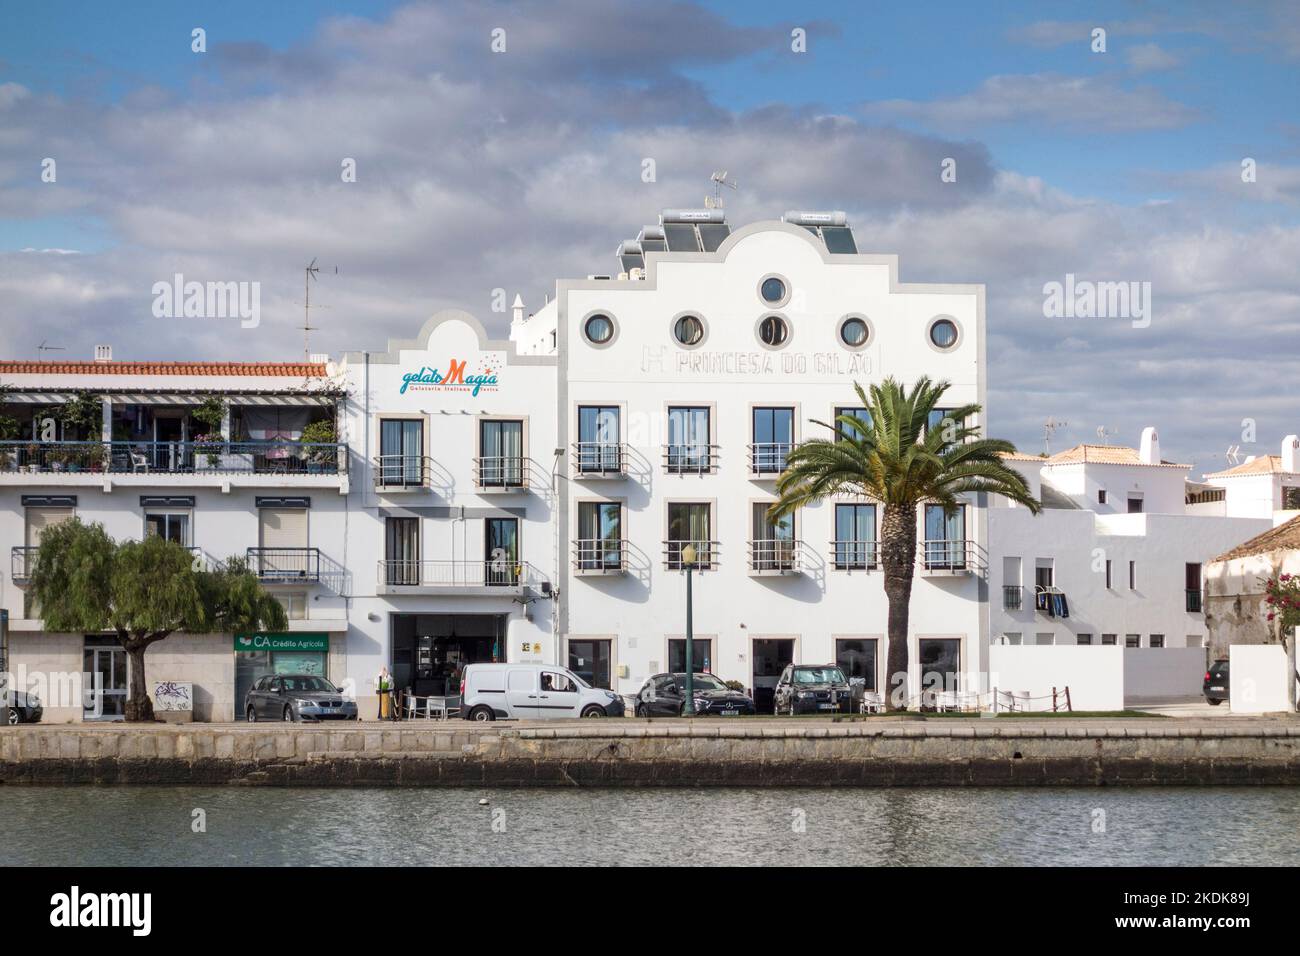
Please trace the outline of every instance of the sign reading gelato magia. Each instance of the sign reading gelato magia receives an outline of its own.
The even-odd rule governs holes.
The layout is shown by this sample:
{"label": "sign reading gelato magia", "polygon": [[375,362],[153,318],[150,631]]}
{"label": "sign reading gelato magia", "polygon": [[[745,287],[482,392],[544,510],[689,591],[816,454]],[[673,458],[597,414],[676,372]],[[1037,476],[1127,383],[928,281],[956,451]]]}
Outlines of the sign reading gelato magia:
{"label": "sign reading gelato magia", "polygon": [[448,358],[445,363],[437,367],[422,365],[418,370],[406,372],[402,377],[399,393],[435,391],[464,391],[475,397],[484,391],[498,391],[500,362],[486,356],[479,356],[472,367],[465,358]]}

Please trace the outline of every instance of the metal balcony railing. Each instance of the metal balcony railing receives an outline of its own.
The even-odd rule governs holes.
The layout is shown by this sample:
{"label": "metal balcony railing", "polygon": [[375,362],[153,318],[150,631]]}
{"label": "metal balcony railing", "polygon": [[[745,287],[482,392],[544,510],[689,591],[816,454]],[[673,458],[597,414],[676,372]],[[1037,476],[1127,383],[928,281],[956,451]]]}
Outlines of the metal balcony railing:
{"label": "metal balcony railing", "polygon": [[987,565],[986,555],[981,547],[975,542],[969,539],[927,539],[918,543],[917,559],[924,571],[937,573],[954,572],[965,572],[982,573]]}
{"label": "metal balcony railing", "polygon": [[626,571],[627,555],[627,541],[623,539],[577,539],[573,541],[574,554],[573,567],[579,573],[621,573]]}
{"label": "metal balcony railing", "polygon": [[748,559],[750,572],[758,574],[786,574],[797,573],[800,569],[800,554],[801,542],[794,539],[760,539],[748,541]]}
{"label": "metal balcony railing", "polygon": [[333,475],[347,473],[347,446],[341,443],[310,443],[286,441],[222,441],[175,442],[95,441],[0,441],[0,473],[89,473],[165,475],[174,474],[322,474]]}
{"label": "metal balcony railing", "polygon": [[696,554],[693,566],[695,570],[711,570],[717,567],[719,556],[719,542],[699,540],[670,540],[663,541],[665,566],[669,570],[684,570],[686,565],[682,553],[688,545],[694,546]]}
{"label": "metal balcony railing", "polygon": [[428,486],[432,460],[426,456],[398,455],[382,455],[374,457],[374,484],[377,489],[391,490],[400,489],[414,489]]}
{"label": "metal balcony railing", "polygon": [[712,473],[717,470],[719,446],[715,444],[665,444],[663,454],[666,473],[683,475],[692,474],[698,475]]}
{"label": "metal balcony railing", "polygon": [[383,586],[394,587],[448,588],[510,587],[534,586],[542,583],[542,575],[530,564],[509,559],[450,559],[446,560],[381,560],[378,564],[378,583]]}
{"label": "metal balcony railing", "polygon": [[479,488],[496,489],[525,489],[528,485],[528,460],[520,456],[481,456],[474,459],[474,475],[475,483]]}
{"label": "metal balcony railing", "polygon": [[830,556],[835,570],[874,570],[878,565],[878,554],[879,542],[872,540],[832,540]]}
{"label": "metal balcony railing", "polygon": [[583,478],[602,477],[613,478],[626,476],[627,470],[625,443],[617,442],[584,442],[580,441],[573,444],[573,467],[576,474]]}
{"label": "metal balcony railing", "polygon": [[250,570],[266,583],[308,583],[319,582],[321,574],[321,554],[319,548],[303,547],[277,548],[251,547],[245,552]]}
{"label": "metal balcony railing", "polygon": [[783,442],[776,443],[757,443],[748,445],[750,474],[775,477],[785,470],[786,464],[786,457],[793,447],[793,443]]}
{"label": "metal balcony railing", "polygon": [[35,565],[39,548],[32,546],[14,546],[11,552],[11,575],[14,581],[25,581],[29,580]]}
{"label": "metal balcony railing", "polygon": [[1186,589],[1185,594],[1185,607],[1187,612],[1194,613],[1200,613],[1203,609],[1203,598],[1201,589]]}
{"label": "metal balcony railing", "polygon": [[1003,603],[1004,610],[1021,610],[1023,606],[1023,587],[1018,585],[1003,585],[1002,591]]}

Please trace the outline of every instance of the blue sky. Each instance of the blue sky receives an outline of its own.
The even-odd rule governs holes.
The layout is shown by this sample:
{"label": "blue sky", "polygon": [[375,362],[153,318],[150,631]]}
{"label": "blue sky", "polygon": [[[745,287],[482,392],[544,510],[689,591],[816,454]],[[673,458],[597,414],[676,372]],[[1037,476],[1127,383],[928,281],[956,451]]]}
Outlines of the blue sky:
{"label": "blue sky", "polygon": [[[991,413],[1005,435],[1037,448],[1045,417],[1080,419],[1063,440],[1087,440],[1103,424],[1131,442],[1144,424],[1162,425],[1167,451],[1209,466],[1251,416],[1269,443],[1300,426],[1291,397],[1261,383],[1288,380],[1300,326],[1294,263],[1300,255],[1300,21],[1290,3],[1149,3],[680,3],[649,5],[635,0],[445,0],[441,2],[4,2],[0,45],[0,352],[23,356],[53,334],[74,355],[108,339],[124,357],[292,357],[297,351],[301,266],[313,256],[341,271],[322,296],[321,350],[340,351],[406,335],[434,307],[463,306],[501,327],[484,305],[496,287],[538,303],[557,277],[608,270],[611,248],[666,206],[698,205],[713,168],[728,168],[743,188],[728,198],[734,221],[771,217],[790,207],[847,209],[865,250],[900,253],[904,280],[982,282],[989,288]],[[176,271],[262,282],[266,324],[243,338],[220,329],[158,328],[148,312],[151,283]],[[1150,330],[1045,322],[1041,287],[1065,274],[1152,283],[1159,312]],[[359,160],[359,183],[344,189],[337,177],[340,156]],[[487,51],[489,30],[507,28],[508,54]],[[958,183],[940,184],[936,164],[957,157]],[[42,158],[58,159],[58,184],[40,183]],[[790,52],[791,28],[808,30],[808,53]],[[1092,27],[1107,29],[1105,54],[1089,50]],[[191,52],[190,30],[206,29],[208,52]],[[639,181],[645,156],[658,162],[656,183]],[[1242,184],[1240,162],[1258,162],[1258,182]]]}

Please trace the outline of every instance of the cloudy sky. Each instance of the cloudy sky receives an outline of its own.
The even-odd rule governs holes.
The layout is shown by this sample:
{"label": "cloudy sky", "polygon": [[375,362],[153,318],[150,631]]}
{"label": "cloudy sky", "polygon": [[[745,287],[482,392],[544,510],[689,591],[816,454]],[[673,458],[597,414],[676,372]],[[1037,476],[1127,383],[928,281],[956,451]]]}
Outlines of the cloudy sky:
{"label": "cloudy sky", "polygon": [[[1115,429],[1115,441],[1134,443],[1143,424],[1161,425],[1165,455],[1215,471],[1229,445],[1264,454],[1300,427],[1295,371],[1300,344],[1300,24],[1294,3],[966,4],[712,2],[678,3],[613,0],[393,2],[0,2],[0,356],[90,357],[94,343],[111,343],[119,359],[294,359],[302,354],[302,267],[314,257],[324,269],[313,291],[313,352],[382,347],[389,336],[408,336],[437,308],[465,307],[503,333],[507,317],[490,312],[497,287],[537,307],[557,277],[612,271],[614,246],[668,206],[700,205],[713,169],[728,169],[741,187],[726,197],[732,223],[777,217],[788,208],[847,209],[862,251],[899,253],[903,281],[985,282],[988,292],[991,430],[1040,451],[1045,418],[1068,420],[1053,449]],[[261,282],[262,325],[244,330],[236,320],[156,319],[151,286],[178,273],[189,279]],[[1144,328],[1125,318],[1044,318],[1044,285],[1070,274],[1090,281],[1151,283],[1152,321]],[[1256,422],[1258,444],[1242,443],[1242,419]],[[955,159],[957,182],[942,182],[940,164]],[[806,30],[807,52],[791,50],[794,29]],[[356,160],[356,182],[342,181],[343,159]],[[207,51],[193,52],[192,29],[203,28]],[[1105,52],[1092,51],[1094,28],[1105,28]],[[642,181],[643,159],[655,160],[656,181]],[[505,53],[491,50],[495,29],[504,30]],[[44,160],[54,159],[55,181],[42,181]],[[1254,161],[1254,182],[1242,182],[1244,160]]]}

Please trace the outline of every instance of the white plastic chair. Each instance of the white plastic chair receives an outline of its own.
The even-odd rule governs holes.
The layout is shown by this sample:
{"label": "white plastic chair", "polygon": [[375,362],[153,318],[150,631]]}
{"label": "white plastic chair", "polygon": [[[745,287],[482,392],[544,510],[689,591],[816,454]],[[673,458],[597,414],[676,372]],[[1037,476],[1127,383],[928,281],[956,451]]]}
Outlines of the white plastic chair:
{"label": "white plastic chair", "polygon": [[148,458],[145,454],[139,452],[131,451],[129,455],[131,461],[133,473],[148,473],[150,469]]}

